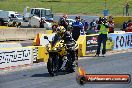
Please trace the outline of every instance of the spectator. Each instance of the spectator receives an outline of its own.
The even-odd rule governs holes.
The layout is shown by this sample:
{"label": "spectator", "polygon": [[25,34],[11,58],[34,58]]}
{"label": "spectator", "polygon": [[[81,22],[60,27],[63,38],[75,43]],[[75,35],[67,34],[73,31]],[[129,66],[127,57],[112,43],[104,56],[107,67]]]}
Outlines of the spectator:
{"label": "spectator", "polygon": [[95,56],[99,56],[101,47],[101,43],[103,43],[102,55],[104,56],[106,52],[106,43],[107,39],[108,29],[109,28],[108,23],[106,18],[102,18],[101,22],[102,22],[100,25],[99,30],[98,43],[97,51]]}
{"label": "spectator", "polygon": [[98,32],[99,30],[98,31],[98,27],[100,24],[100,18],[97,18],[96,21],[96,25],[95,23],[96,26],[95,31]]}
{"label": "spectator", "polygon": [[109,16],[109,22],[108,20],[109,29],[109,33],[114,33],[114,29],[115,23],[114,25],[113,17],[111,16]]}
{"label": "spectator", "polygon": [[96,28],[96,26],[94,26],[90,28],[89,29],[86,33],[87,35],[92,34],[96,34],[97,33]]}
{"label": "spectator", "polygon": [[89,34],[96,34],[98,32],[97,27],[98,27],[98,23],[99,19],[95,20],[97,21],[93,20],[91,23],[91,26],[87,32],[86,34],[88,35]]}
{"label": "spectator", "polygon": [[53,25],[52,28],[52,33],[56,32],[56,30],[58,26],[59,25]]}
{"label": "spectator", "polygon": [[128,1],[125,5],[125,8],[126,16],[129,16],[129,6]]}
{"label": "spectator", "polygon": [[90,27],[94,26],[95,24],[96,26],[96,20],[94,18],[93,20],[90,24]]}
{"label": "spectator", "polygon": [[60,25],[58,26],[64,26],[65,29],[68,30],[68,25],[69,25],[67,21],[65,20],[69,17],[66,15],[66,14],[62,16],[64,17],[61,17],[58,24]]}
{"label": "spectator", "polygon": [[127,25],[128,27],[132,26],[132,20],[128,20]]}
{"label": "spectator", "polygon": [[100,24],[102,23],[102,18],[100,16],[99,19],[97,23]]}
{"label": "spectator", "polygon": [[76,16],[75,20],[77,21],[72,23],[72,29],[73,27],[72,31],[72,35],[73,39],[77,41],[81,33],[84,34],[83,25],[80,21],[80,16]]}
{"label": "spectator", "polygon": [[88,22],[84,19],[82,22],[84,26],[84,31],[86,32],[88,28],[89,25]]}
{"label": "spectator", "polygon": [[42,18],[41,17],[40,24],[40,28],[44,28],[44,26],[45,20]]}
{"label": "spectator", "polygon": [[123,24],[123,29],[124,31],[127,27],[127,23],[125,21]]}
{"label": "spectator", "polygon": [[97,26],[97,31],[101,30],[100,29],[100,26],[102,22],[102,18],[100,16],[97,22],[96,20]]}

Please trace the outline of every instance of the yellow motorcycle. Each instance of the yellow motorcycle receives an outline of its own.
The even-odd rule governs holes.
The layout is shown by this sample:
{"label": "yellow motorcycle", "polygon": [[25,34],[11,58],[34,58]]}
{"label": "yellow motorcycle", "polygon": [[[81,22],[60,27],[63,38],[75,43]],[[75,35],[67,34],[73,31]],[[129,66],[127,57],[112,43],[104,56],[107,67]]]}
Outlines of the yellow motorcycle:
{"label": "yellow motorcycle", "polygon": [[[50,44],[46,45],[46,48],[49,53],[49,58],[47,63],[47,67],[48,71],[51,76],[57,75],[58,72],[69,72],[71,68],[72,69],[75,69],[78,65],[78,44],[74,41],[75,42],[68,44],[64,44],[64,41],[63,40],[59,40],[55,42],[52,41],[52,42],[48,40],[48,37],[46,36],[44,36],[44,39],[46,39],[50,42],[48,43]],[[74,43],[73,47],[72,45]]]}

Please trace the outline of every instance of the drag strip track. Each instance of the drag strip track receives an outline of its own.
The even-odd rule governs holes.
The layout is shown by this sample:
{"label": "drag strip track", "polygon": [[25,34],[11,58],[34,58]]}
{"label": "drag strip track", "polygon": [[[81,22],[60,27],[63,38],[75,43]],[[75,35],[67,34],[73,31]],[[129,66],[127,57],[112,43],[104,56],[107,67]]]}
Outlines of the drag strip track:
{"label": "drag strip track", "polygon": [[[12,72],[4,75],[0,75],[0,88],[132,88],[132,83],[128,84],[86,84],[82,86],[78,84],[77,85],[76,78],[76,73],[64,74],[59,74],[59,75],[54,77],[50,77],[50,76],[47,72],[46,66],[42,67],[40,67],[28,70],[21,71],[17,72]],[[128,74],[132,75],[132,53],[130,52],[128,53],[116,54],[104,57],[83,57],[83,58],[79,60],[79,66],[83,67],[89,75],[90,74]]]}

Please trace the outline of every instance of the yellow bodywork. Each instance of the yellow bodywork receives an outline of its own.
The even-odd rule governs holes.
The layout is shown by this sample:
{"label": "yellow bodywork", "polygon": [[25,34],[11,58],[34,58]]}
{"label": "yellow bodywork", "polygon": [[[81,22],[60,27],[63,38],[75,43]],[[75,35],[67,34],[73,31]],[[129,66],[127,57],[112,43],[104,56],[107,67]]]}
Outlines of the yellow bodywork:
{"label": "yellow bodywork", "polygon": [[[53,52],[53,51],[58,53],[59,55],[63,56],[67,54],[66,47],[63,46],[63,42],[65,41],[61,40],[59,41],[53,46],[49,45],[49,50],[48,48],[49,52]],[[58,49],[59,48],[61,49]]]}

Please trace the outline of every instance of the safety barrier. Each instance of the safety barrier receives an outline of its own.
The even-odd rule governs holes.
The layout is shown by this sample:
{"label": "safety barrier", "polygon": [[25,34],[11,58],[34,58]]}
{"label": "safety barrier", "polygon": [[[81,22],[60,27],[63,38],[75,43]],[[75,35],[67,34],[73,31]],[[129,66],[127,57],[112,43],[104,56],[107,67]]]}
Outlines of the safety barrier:
{"label": "safety barrier", "polygon": [[[98,34],[94,34],[90,35],[81,35],[78,40],[77,43],[78,41],[79,46],[78,53],[79,51],[79,56],[89,56],[93,54],[95,54],[95,53],[97,49],[98,43],[97,45],[97,40]],[[114,45],[112,40],[109,38],[108,39],[106,43],[106,49],[108,50],[112,50],[113,46]]]}
{"label": "safety barrier", "polygon": [[[39,61],[47,62],[49,57],[49,55],[45,47],[45,45],[41,46],[32,46],[24,47],[8,48],[0,48],[0,69],[8,67],[17,66],[27,64],[32,64],[34,62],[41,62]],[[108,35],[108,39],[106,45],[107,50],[120,50],[132,48],[132,32],[129,33],[119,32],[115,33],[112,33]],[[97,47],[97,40],[98,34],[95,34],[91,35],[81,35],[78,40],[77,42],[78,42],[79,47],[78,52],[79,56],[87,56],[93,54],[95,54]],[[45,37],[43,36],[47,34],[41,34],[37,36],[40,36],[38,37],[43,39],[43,43],[47,44],[46,43],[43,37]],[[50,34],[48,35],[49,39],[50,41],[54,35],[55,34]],[[40,41],[41,43],[41,40]]]}
{"label": "safety barrier", "polygon": [[9,48],[0,48],[0,69],[8,68],[13,67],[15,67],[23,65],[28,65],[34,63],[32,62],[37,62],[41,60],[42,61],[47,62],[48,58],[48,54],[45,49],[44,46],[27,46],[29,47],[25,47]]}
{"label": "safety barrier", "polygon": [[[115,31],[115,33],[108,34],[108,39],[106,43],[106,49],[109,50],[118,50],[127,49],[132,47],[132,33],[130,32],[125,33],[124,31]],[[81,35],[78,40],[77,43],[78,41],[79,48],[78,50],[79,56],[87,56],[92,54],[96,54],[95,53],[97,49],[98,44],[97,46],[97,40],[98,34],[93,34],[91,35]],[[48,34],[39,34],[39,37],[36,37],[34,40],[33,45],[36,45],[39,39],[39,45],[44,46],[49,43],[45,38],[44,40],[44,37],[45,35],[49,37],[48,38],[51,42],[52,40],[52,39],[55,34],[50,34],[50,35]]]}
{"label": "safety barrier", "polygon": [[23,46],[19,43],[11,42],[13,43],[8,43],[2,42],[4,43],[0,43],[0,48],[10,48],[17,47],[21,47]]}
{"label": "safety barrier", "polygon": [[85,49],[86,45],[86,35],[82,35],[80,36],[79,37],[79,38],[77,42],[79,46],[78,52],[78,56],[85,56],[86,47]]}
{"label": "safety barrier", "polygon": [[132,32],[127,32],[127,33],[113,34],[109,34],[109,38],[114,42],[114,45],[112,50],[120,50],[132,48]]}
{"label": "safety barrier", "polygon": [[115,26],[119,28],[120,27],[122,27],[123,22],[128,22],[126,21],[132,20],[132,16],[115,16],[114,18]]}
{"label": "safety barrier", "polygon": [[[97,49],[97,40],[98,34],[94,34],[92,35],[81,35],[78,40],[77,42],[79,46],[78,52],[79,54],[77,55],[81,56],[85,56],[90,55],[94,53],[95,53],[95,52]],[[39,33],[39,35],[38,33],[33,42],[33,45],[37,45],[44,46],[50,42],[49,41],[53,41],[52,40],[52,39],[55,34],[43,34]],[[112,40],[109,38],[108,37],[107,43],[107,47],[106,45],[107,50],[112,50],[113,45],[114,45]],[[44,40],[44,36],[47,36],[49,40],[45,39]]]}
{"label": "safety barrier", "polygon": [[31,64],[32,60],[31,62],[32,54],[32,48],[12,48],[14,49],[10,48],[11,49],[3,48],[5,49],[0,49],[0,68],[4,68],[9,67],[22,65],[27,64]]}
{"label": "safety barrier", "polygon": [[34,39],[34,38],[38,33],[42,33],[46,34],[47,33],[51,33],[51,30],[47,30],[44,28],[7,28],[5,29],[1,29],[0,32],[0,41],[15,40],[23,40]]}
{"label": "safety barrier", "polygon": [[16,27],[12,27],[4,26],[0,26],[0,30],[3,29],[14,28]]}
{"label": "safety barrier", "polygon": [[47,62],[49,57],[49,56],[48,52],[44,46],[38,46],[38,59],[37,57],[36,62]]}
{"label": "safety barrier", "polygon": [[[124,33],[125,32],[122,32],[118,33],[114,33],[108,34],[108,39],[106,43],[106,49],[109,50],[120,50],[132,48],[132,32]],[[95,35],[87,35],[83,36],[85,35],[79,37],[78,41],[79,43],[79,56],[87,56],[92,54],[96,54],[95,53],[97,49],[97,40],[98,34],[93,34]]]}

